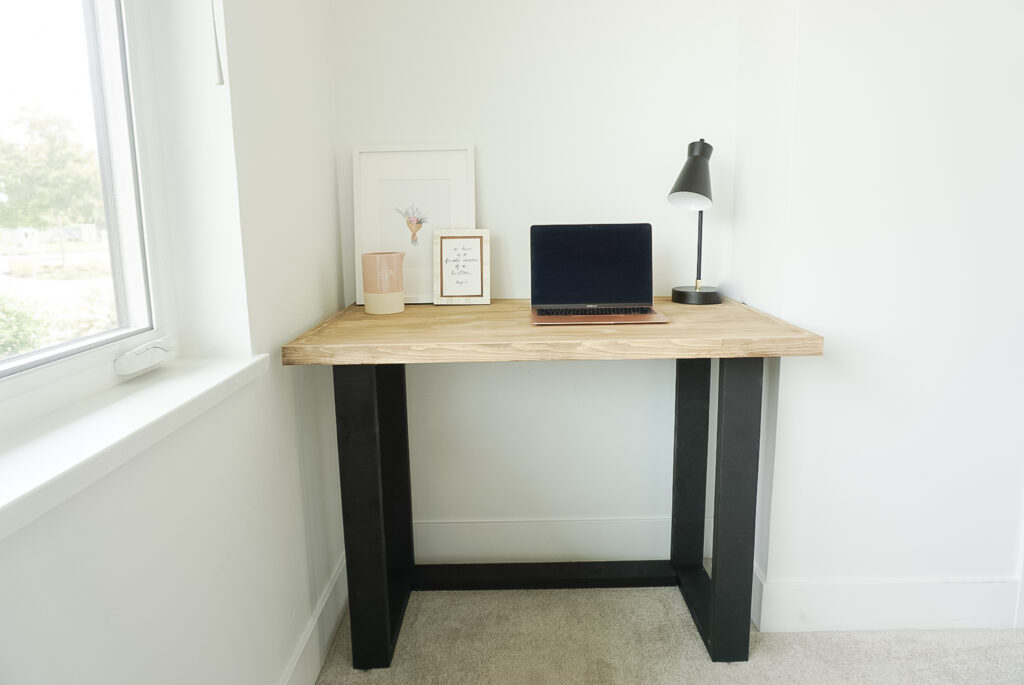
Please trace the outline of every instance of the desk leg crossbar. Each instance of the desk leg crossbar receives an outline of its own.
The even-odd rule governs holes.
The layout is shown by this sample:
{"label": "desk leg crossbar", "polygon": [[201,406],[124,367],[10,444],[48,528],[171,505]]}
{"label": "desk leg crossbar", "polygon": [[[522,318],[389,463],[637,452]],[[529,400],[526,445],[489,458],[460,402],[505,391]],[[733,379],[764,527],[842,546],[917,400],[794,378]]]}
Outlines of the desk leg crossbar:
{"label": "desk leg crossbar", "polygon": [[714,662],[747,660],[749,644],[754,532],[763,360],[759,358],[721,359],[719,370],[718,417],[712,575],[707,575],[702,564],[711,372],[710,359],[677,360],[672,526],[670,559],[652,561],[418,565],[414,563],[408,435],[404,365],[334,366],[334,386],[354,668],[363,669],[389,667],[411,590],[513,589],[678,586]]}

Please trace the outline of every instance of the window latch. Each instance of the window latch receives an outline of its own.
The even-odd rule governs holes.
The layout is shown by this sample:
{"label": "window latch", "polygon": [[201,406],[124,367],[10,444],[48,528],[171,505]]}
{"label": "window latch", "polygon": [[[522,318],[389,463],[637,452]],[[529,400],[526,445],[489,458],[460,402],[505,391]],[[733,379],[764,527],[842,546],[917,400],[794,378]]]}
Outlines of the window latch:
{"label": "window latch", "polygon": [[176,356],[176,342],[170,337],[164,337],[144,344],[116,357],[114,361],[114,371],[117,376],[131,376],[155,367]]}

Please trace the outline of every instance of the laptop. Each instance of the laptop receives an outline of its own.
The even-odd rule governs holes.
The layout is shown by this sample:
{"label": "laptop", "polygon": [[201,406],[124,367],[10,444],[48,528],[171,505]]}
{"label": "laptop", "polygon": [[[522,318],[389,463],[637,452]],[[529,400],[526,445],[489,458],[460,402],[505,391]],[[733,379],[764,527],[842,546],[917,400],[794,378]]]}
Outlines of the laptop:
{"label": "laptop", "polygon": [[531,293],[532,323],[540,325],[581,324],[665,323],[670,319],[652,308],[652,247],[651,224],[531,225]]}

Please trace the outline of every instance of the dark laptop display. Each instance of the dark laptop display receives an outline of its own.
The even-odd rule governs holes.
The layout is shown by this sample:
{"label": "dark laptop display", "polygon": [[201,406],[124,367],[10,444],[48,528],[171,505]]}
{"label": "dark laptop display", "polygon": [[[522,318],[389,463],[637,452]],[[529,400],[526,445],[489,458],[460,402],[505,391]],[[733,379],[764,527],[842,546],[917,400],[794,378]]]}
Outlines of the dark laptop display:
{"label": "dark laptop display", "polygon": [[648,323],[668,321],[665,317],[650,309],[652,302],[652,247],[651,224],[566,225],[536,225],[531,227],[531,303],[534,310],[534,323]]}

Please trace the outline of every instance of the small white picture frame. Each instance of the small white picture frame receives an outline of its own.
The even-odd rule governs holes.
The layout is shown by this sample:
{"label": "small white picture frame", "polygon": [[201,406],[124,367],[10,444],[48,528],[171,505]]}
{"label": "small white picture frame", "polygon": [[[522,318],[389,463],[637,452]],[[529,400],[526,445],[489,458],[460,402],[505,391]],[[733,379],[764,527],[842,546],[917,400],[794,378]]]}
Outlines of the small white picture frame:
{"label": "small white picture frame", "polygon": [[463,304],[490,304],[490,231],[485,229],[435,229],[433,233],[433,263],[434,267],[433,290],[433,301],[434,305]]}
{"label": "small white picture frame", "polygon": [[433,228],[475,227],[474,149],[470,143],[451,144],[362,145],[353,147],[354,252],[353,256],[357,304],[364,304],[361,255],[365,253],[398,251],[405,254],[403,266],[404,298],[405,303],[431,303],[433,298],[433,266],[430,235]]}

